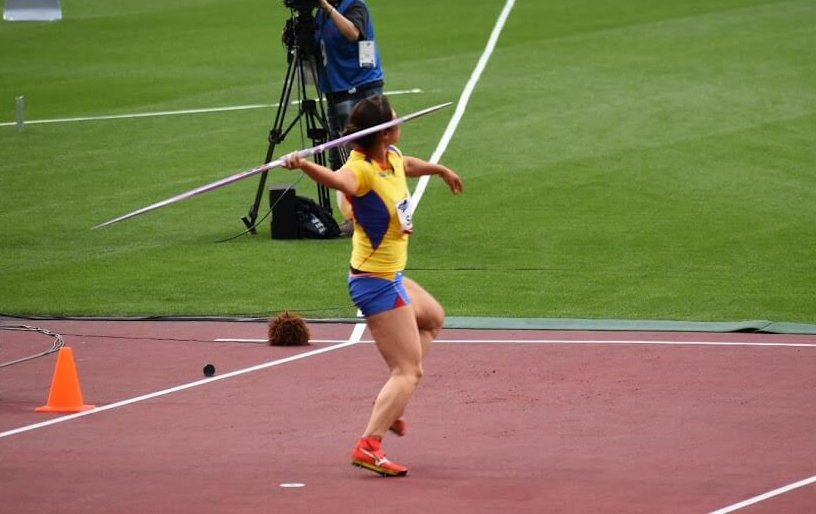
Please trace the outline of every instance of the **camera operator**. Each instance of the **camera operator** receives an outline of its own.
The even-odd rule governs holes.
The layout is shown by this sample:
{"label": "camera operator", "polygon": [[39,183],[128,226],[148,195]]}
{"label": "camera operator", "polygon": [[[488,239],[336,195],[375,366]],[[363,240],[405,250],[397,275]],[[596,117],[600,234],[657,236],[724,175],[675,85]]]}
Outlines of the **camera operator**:
{"label": "camera operator", "polygon": [[[343,132],[353,107],[360,100],[383,92],[383,72],[380,60],[380,53],[376,40],[374,24],[364,0],[319,0],[319,9],[316,19],[316,30],[315,37],[322,59],[322,68],[318,78],[319,86],[327,101],[327,116],[333,138],[339,137]],[[338,170],[343,164],[339,149],[332,149],[329,154],[330,169]],[[350,227],[351,210],[338,198],[346,222],[341,227],[345,233]]]}

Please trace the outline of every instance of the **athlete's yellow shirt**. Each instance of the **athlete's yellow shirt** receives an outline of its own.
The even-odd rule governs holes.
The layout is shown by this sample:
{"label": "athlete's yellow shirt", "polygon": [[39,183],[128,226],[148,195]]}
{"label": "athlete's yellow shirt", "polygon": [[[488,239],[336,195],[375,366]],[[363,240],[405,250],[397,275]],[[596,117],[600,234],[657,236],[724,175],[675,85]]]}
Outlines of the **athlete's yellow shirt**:
{"label": "athlete's yellow shirt", "polygon": [[358,182],[358,188],[354,195],[346,196],[353,210],[355,227],[352,243],[351,267],[361,271],[376,273],[391,273],[403,270],[407,262],[408,235],[412,232],[411,218],[407,213],[410,196],[404,169],[403,156],[397,148],[392,146],[387,151],[387,162],[384,166],[357,150],[352,151],[344,167],[354,172]]}

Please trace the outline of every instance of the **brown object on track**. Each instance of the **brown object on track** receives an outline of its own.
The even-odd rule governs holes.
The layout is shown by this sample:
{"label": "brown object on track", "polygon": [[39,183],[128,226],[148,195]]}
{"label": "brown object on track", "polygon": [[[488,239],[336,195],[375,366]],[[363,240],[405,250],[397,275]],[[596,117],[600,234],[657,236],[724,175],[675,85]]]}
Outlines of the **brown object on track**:
{"label": "brown object on track", "polygon": [[296,314],[288,311],[284,311],[269,321],[268,332],[268,341],[271,346],[302,346],[309,345],[309,341],[310,335],[308,327],[302,318]]}

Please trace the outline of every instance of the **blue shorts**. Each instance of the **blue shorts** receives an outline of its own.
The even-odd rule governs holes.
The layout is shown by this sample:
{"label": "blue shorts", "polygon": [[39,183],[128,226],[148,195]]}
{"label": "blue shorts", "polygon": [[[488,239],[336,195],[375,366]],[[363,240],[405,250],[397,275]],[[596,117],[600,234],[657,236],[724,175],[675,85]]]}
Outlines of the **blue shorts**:
{"label": "blue shorts", "polygon": [[350,295],[355,304],[366,317],[410,304],[410,300],[403,282],[403,272],[397,272],[394,281],[367,274],[350,274],[348,281]]}

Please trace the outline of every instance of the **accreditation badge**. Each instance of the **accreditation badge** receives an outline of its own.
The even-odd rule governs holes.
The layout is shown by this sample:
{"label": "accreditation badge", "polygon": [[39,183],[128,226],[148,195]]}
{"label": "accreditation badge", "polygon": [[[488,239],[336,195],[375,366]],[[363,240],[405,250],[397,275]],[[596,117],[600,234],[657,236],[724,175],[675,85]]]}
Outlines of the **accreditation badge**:
{"label": "accreditation badge", "polygon": [[375,42],[370,40],[358,41],[359,51],[359,66],[362,68],[371,68],[376,66],[376,55]]}

